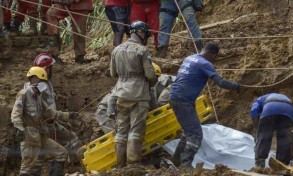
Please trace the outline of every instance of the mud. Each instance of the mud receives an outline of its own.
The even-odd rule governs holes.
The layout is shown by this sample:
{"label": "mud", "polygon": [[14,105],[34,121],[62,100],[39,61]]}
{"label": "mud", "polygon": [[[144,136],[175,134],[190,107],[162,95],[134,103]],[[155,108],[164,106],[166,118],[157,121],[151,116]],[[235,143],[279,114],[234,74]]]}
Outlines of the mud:
{"label": "mud", "polygon": [[[205,0],[205,11],[196,15],[201,26],[225,20],[238,18],[238,20],[211,28],[202,30],[204,38],[223,37],[233,38],[238,37],[281,35],[292,35],[291,21],[292,17],[287,1],[283,0],[279,2],[271,0],[267,1],[251,0],[246,1],[236,0]],[[293,70],[271,70],[253,71],[245,70],[247,68],[293,68],[293,38],[268,38],[266,39],[249,39],[215,40],[221,47],[220,56],[214,63],[217,69],[237,68],[243,70],[233,71],[218,71],[224,78],[236,81],[242,84],[263,86],[272,84],[286,78]],[[91,64],[79,65],[74,63],[73,58],[72,46],[64,48],[61,57],[66,64],[62,65],[56,64],[53,70],[53,82],[57,98],[57,108],[66,111],[78,111],[89,104],[115,84],[116,80],[110,77],[109,70],[110,55],[113,47],[108,46],[98,49],[92,49],[88,48],[86,58]],[[26,81],[25,75],[37,53],[36,48],[41,45],[45,38],[40,37],[36,39],[18,38],[10,42],[8,46],[13,46],[8,52],[2,48],[0,55],[0,146],[6,146],[12,136],[12,126],[10,122],[10,114],[15,100],[15,96],[21,89]],[[249,108],[254,98],[269,92],[281,92],[293,98],[293,77],[273,87],[257,88],[243,88],[240,94],[218,88],[210,81],[212,97],[214,101],[220,124],[252,134],[254,130],[249,115]],[[151,40],[148,45],[154,56],[155,62],[161,66],[162,72],[175,75],[183,59],[187,56],[194,53],[194,49],[190,41],[172,37],[167,58],[158,58]],[[94,112],[98,102],[94,103],[81,113],[84,120],[80,123],[73,124],[73,128],[80,138],[86,143],[102,135],[101,131],[94,119]],[[158,175],[183,175],[187,172],[183,170],[174,171],[166,169],[143,169],[141,174]],[[235,174],[223,166],[217,166],[216,170],[208,171],[204,170],[202,174],[211,175],[231,175]],[[184,25],[179,23],[174,32],[180,32],[179,29],[185,29]],[[131,173],[126,173],[122,170],[108,174],[121,174],[131,175]],[[213,124],[217,120],[213,118],[208,122]],[[188,36],[184,32],[179,35]],[[204,40],[205,44],[212,40]],[[203,93],[208,94],[207,89]]]}

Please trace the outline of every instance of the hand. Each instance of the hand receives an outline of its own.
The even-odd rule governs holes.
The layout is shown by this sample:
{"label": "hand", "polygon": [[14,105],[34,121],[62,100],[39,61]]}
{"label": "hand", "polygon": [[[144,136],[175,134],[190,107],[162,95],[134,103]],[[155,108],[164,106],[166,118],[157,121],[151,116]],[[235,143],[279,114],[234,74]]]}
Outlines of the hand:
{"label": "hand", "polygon": [[22,142],[25,138],[25,132],[18,129],[17,130],[16,135],[16,139],[18,142]]}
{"label": "hand", "polygon": [[79,116],[78,112],[69,112],[69,119],[77,119],[78,115]]}

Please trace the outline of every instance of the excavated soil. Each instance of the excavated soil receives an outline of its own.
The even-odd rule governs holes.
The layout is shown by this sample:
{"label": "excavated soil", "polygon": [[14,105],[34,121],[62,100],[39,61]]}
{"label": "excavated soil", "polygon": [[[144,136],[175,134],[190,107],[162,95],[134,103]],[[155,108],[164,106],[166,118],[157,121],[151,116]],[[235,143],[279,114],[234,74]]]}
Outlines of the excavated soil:
{"label": "excavated soil", "polygon": [[[220,74],[226,79],[233,80],[246,85],[263,86],[275,83],[292,74],[292,70],[244,70],[248,68],[293,68],[293,38],[240,39],[234,37],[266,36],[273,35],[292,35],[292,28],[291,24],[292,12],[289,8],[288,1],[283,0],[278,2],[271,0],[267,1],[251,0],[246,1],[238,0],[205,0],[205,11],[197,15],[200,26],[204,26],[226,20],[232,20],[228,23],[202,29],[204,38],[217,38],[221,37],[230,38],[225,40],[216,39],[210,40],[204,40],[204,43],[211,41],[218,43],[221,47],[220,56],[214,63]],[[88,105],[98,97],[108,90],[115,84],[116,80],[110,77],[109,70],[110,55],[113,48],[108,45],[100,49],[88,49],[87,60],[92,61],[88,64],[80,65],[73,63],[72,46],[65,48],[61,56],[64,65],[56,64],[53,71],[53,82],[57,97],[57,108],[66,111],[77,111]],[[24,43],[14,41],[12,52],[0,53],[0,146],[6,146],[12,143],[13,133],[10,121],[10,114],[15,100],[15,96],[26,81],[25,75],[37,53],[34,47],[27,48],[28,41],[20,40]],[[293,81],[292,77],[277,85],[259,88],[242,88],[240,94],[218,88],[210,81],[212,97],[218,117],[219,123],[238,130],[253,134],[253,127],[249,117],[249,108],[253,99],[268,92],[281,92],[293,98]],[[195,51],[190,41],[172,37],[167,58],[158,58],[151,41],[149,46],[154,56],[154,61],[161,66],[162,72],[175,75],[183,59]],[[85,143],[103,135],[94,119],[94,113],[97,103],[95,102],[82,112],[83,122],[73,124],[73,129]],[[178,175],[194,175],[194,173],[183,170],[171,170],[163,168],[159,169],[144,169],[141,175]],[[238,175],[223,166],[217,166],[215,170],[204,170],[201,175]],[[137,169],[132,173],[121,171],[114,171],[105,175],[134,175],[141,170]],[[178,32],[178,35],[187,36],[187,32]],[[228,71],[219,69],[232,69],[243,69]],[[217,120],[213,118],[208,122],[213,123]],[[203,93],[208,94],[206,88]]]}

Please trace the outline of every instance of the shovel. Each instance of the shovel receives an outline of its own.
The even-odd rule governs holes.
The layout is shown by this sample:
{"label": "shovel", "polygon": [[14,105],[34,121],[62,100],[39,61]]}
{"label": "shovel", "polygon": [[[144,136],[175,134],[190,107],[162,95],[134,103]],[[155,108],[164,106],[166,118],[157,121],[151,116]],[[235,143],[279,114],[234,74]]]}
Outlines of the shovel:
{"label": "shovel", "polygon": [[288,174],[293,175],[293,168],[284,164],[278,160],[272,157],[270,157],[269,160],[269,165],[272,170],[276,172],[284,174]]}

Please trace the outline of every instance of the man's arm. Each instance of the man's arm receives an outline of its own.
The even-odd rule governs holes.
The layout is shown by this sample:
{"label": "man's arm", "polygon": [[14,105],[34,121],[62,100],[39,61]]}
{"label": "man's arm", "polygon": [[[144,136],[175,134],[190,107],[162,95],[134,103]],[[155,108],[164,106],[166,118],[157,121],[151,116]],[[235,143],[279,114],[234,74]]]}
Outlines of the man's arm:
{"label": "man's arm", "polygon": [[254,101],[251,107],[250,114],[250,115],[253,120],[255,118],[259,118],[261,114],[263,108],[262,107],[262,102],[261,104],[260,99],[258,99]]}
{"label": "man's arm", "polygon": [[43,115],[44,116],[48,117],[52,117],[56,120],[60,120],[59,119],[63,121],[68,121],[69,119],[69,112],[66,112],[58,111],[52,108],[50,108],[48,104],[43,100],[42,99],[43,113],[42,111]]}
{"label": "man's arm", "polygon": [[211,78],[215,83],[215,84],[222,88],[227,89],[239,89],[239,84],[235,82],[233,82],[226,80],[217,74],[213,75]]}
{"label": "man's arm", "polygon": [[116,71],[115,56],[114,50],[111,55],[110,68],[110,72],[111,76],[115,78],[115,77],[119,76],[118,75]]}
{"label": "man's arm", "polygon": [[151,87],[155,85],[157,81],[157,77],[156,77],[154,69],[151,62],[151,53],[150,55],[149,51],[145,51],[147,52],[143,55],[142,62],[143,68],[144,70],[144,74],[147,79],[150,83],[150,85]]}
{"label": "man's arm", "polygon": [[23,115],[24,101],[24,93],[25,92],[21,91],[17,94],[16,99],[14,106],[12,110],[11,116],[11,120],[15,128],[19,129],[20,131],[24,131],[23,123],[22,119]]}

